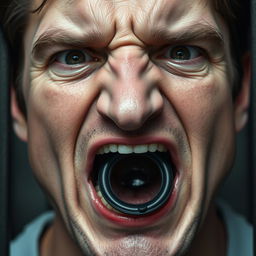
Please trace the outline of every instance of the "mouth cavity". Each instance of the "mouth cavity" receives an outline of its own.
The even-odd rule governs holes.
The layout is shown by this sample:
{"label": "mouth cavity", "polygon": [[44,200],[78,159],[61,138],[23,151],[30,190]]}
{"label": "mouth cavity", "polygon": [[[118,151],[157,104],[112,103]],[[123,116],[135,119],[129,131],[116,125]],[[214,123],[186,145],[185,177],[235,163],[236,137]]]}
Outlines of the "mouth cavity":
{"label": "mouth cavity", "polygon": [[102,202],[109,210],[120,213],[136,216],[145,215],[153,212],[161,208],[170,197],[172,190],[174,178],[174,170],[170,155],[164,145],[160,144],[151,144],[149,145],[139,145],[135,146],[119,145],[105,145],[97,152],[95,159],[91,179],[96,191]]}

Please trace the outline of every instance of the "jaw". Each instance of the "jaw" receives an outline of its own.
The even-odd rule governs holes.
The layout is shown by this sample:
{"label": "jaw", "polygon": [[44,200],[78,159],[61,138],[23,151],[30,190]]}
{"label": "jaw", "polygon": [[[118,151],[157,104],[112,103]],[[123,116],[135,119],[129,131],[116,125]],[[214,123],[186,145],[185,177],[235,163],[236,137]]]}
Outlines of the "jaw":
{"label": "jaw", "polygon": [[173,256],[182,255],[190,245],[193,238],[198,227],[201,213],[196,211],[192,212],[190,207],[185,207],[183,214],[179,219],[174,214],[169,216],[170,220],[166,219],[163,222],[151,227],[140,227],[134,228],[134,221],[132,227],[126,227],[120,228],[120,225],[109,225],[109,221],[104,221],[96,223],[96,220],[91,222],[83,218],[73,218],[70,215],[71,224],[71,228],[76,240],[83,251],[86,255],[121,255],[119,256],[130,255],[133,251],[135,255],[146,256],[151,256],[160,255]]}
{"label": "jaw", "polygon": [[[202,200],[191,194],[192,189],[190,185],[192,183],[190,175],[194,169],[202,170],[201,166],[195,166],[190,169],[188,164],[185,166],[180,156],[175,142],[171,142],[157,138],[153,140],[146,139],[142,141],[135,140],[142,145],[146,141],[149,143],[157,142],[166,145],[174,163],[177,174],[172,196],[173,200],[166,208],[162,208],[160,212],[151,216],[135,218],[120,215],[113,213],[107,209],[103,204],[99,202],[98,206],[107,213],[105,214],[96,209],[97,194],[92,184],[90,184],[90,170],[89,165],[93,166],[93,157],[101,146],[111,142],[102,139],[89,147],[86,160],[89,159],[92,161],[86,161],[86,165],[80,173],[77,171],[72,172],[72,166],[71,161],[65,160],[61,165],[63,176],[63,204],[59,206],[69,231],[82,249],[86,255],[104,255],[105,251],[110,255],[129,255],[130,250],[137,252],[137,255],[165,255],[166,250],[168,256],[176,255],[176,252],[184,248],[184,243],[188,244],[197,225],[193,223],[200,215],[196,209],[200,208],[199,202]],[[125,141],[113,141],[120,144],[125,144]],[[150,248],[145,250],[146,245]],[[111,219],[105,217],[109,215]],[[198,196],[199,192],[194,193]],[[196,202],[192,201],[196,198]],[[120,253],[120,248],[123,253]]]}
{"label": "jaw", "polygon": [[[165,140],[156,139],[158,143],[165,144],[171,154],[172,160],[175,164],[176,172],[174,184],[172,192],[168,202],[160,210],[149,215],[136,217],[118,213],[107,207],[101,200],[90,177],[92,170],[94,156],[102,146],[109,144],[109,141],[101,141],[93,145],[88,152],[87,161],[87,165],[83,173],[83,181],[79,177],[79,192],[78,196],[80,205],[79,210],[72,207],[68,207],[71,214],[70,219],[74,216],[79,216],[74,223],[70,225],[76,237],[76,240],[81,241],[83,237],[87,237],[87,244],[96,251],[94,255],[104,255],[103,252],[107,252],[111,255],[129,255],[130,250],[124,248],[130,248],[139,253],[136,255],[174,255],[188,244],[192,238],[198,224],[195,220],[198,220],[201,214],[197,209],[201,209],[202,198],[197,198],[196,202],[191,199],[192,196],[190,184],[191,184],[190,171],[180,164],[182,162],[177,151],[173,143],[168,144]],[[148,250],[143,249],[143,245],[147,244],[149,248]],[[114,141],[114,143],[125,144],[123,141]],[[82,241],[82,247],[85,246],[84,251],[87,248]],[[122,254],[118,252],[122,248]],[[112,254],[115,250],[116,254]]]}

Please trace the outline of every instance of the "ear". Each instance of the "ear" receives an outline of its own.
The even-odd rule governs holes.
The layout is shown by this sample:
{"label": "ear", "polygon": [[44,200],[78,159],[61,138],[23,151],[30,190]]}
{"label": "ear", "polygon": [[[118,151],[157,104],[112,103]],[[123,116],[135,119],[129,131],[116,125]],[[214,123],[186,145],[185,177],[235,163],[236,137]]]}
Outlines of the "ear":
{"label": "ear", "polygon": [[248,110],[250,99],[250,93],[251,73],[251,61],[250,56],[248,53],[244,55],[243,60],[243,76],[241,80],[241,87],[239,92],[235,100],[235,127],[237,132],[238,132],[244,127],[247,122],[248,118]]}
{"label": "ear", "polygon": [[26,141],[27,141],[27,124],[26,119],[24,115],[20,109],[17,100],[16,92],[12,87],[11,92],[11,113],[13,121],[13,128],[15,133],[21,140]]}

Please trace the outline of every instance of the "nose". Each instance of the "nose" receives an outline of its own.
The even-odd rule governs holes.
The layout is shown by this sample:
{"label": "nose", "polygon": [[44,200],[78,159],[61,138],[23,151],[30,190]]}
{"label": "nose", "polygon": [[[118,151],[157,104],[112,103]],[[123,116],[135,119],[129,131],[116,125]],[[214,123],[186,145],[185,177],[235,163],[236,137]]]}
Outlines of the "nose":
{"label": "nose", "polygon": [[118,50],[109,58],[108,63],[107,79],[104,79],[103,86],[97,101],[97,110],[101,115],[110,119],[121,129],[128,131],[135,130],[141,128],[146,121],[161,112],[163,105],[163,98],[158,87],[159,82],[157,77],[152,70],[152,64],[149,60],[148,56],[139,50],[132,47],[127,46]]}

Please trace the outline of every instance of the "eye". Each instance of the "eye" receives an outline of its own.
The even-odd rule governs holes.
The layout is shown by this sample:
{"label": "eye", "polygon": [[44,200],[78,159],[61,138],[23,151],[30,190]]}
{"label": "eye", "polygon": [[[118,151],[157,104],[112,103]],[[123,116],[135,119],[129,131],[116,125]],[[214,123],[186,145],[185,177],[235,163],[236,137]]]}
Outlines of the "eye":
{"label": "eye", "polygon": [[201,56],[202,55],[200,50],[198,47],[192,46],[187,46],[179,45],[177,46],[173,46],[168,48],[164,55],[166,56],[164,57],[171,59],[175,61],[179,61],[179,62],[191,60]]}
{"label": "eye", "polygon": [[52,80],[61,81],[73,81],[79,79],[85,78],[91,75],[95,71],[101,67],[105,62],[105,58],[99,53],[97,53],[88,49],[71,49],[67,50],[61,51],[53,55],[53,56],[48,67],[48,73]]}
{"label": "eye", "polygon": [[210,64],[208,51],[203,48],[197,46],[189,45],[173,45],[164,48],[155,54],[152,59],[156,64],[164,69],[168,72],[175,75],[183,77],[194,77],[203,76],[207,75],[209,70]]}
{"label": "eye", "polygon": [[86,62],[92,61],[96,59],[95,58],[85,51],[81,50],[67,50],[62,52],[61,52],[56,55],[55,60],[56,61],[62,64],[67,65],[78,65],[83,64]]}

